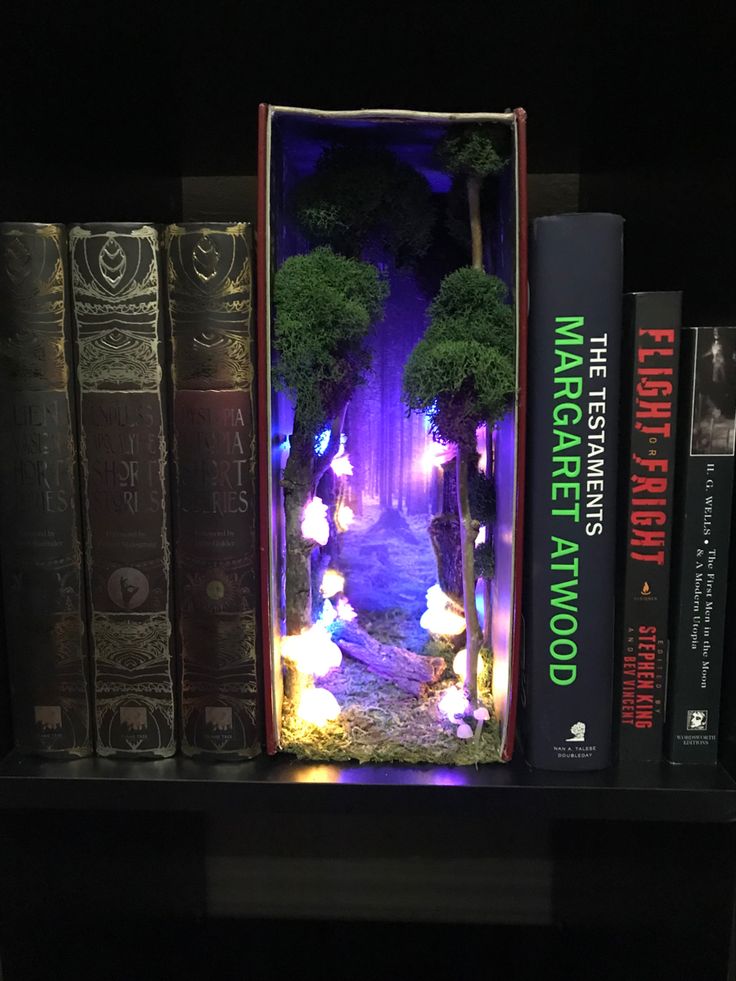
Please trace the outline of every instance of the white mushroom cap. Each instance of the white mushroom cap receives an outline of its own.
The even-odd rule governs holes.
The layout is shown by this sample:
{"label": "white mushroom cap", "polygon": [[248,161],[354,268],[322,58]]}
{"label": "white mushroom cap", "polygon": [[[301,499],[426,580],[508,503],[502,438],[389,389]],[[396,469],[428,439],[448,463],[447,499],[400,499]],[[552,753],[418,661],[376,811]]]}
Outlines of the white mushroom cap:
{"label": "white mushroom cap", "polygon": [[481,721],[486,721],[490,720],[490,715],[487,707],[481,706],[474,711],[473,714],[476,720]]}
{"label": "white mushroom cap", "polygon": [[458,726],[457,732],[457,736],[462,739],[467,739],[472,738],[473,732],[470,726],[465,723],[463,723]]}

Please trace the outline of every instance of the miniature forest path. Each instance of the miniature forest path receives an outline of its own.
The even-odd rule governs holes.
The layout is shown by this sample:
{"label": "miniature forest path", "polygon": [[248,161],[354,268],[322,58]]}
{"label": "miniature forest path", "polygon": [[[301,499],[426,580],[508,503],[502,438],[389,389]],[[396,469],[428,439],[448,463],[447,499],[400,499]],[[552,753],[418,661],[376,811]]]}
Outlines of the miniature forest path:
{"label": "miniature forest path", "polygon": [[436,562],[428,532],[429,515],[403,516],[412,534],[406,534],[406,526],[400,521],[393,527],[385,520],[376,528],[382,517],[382,510],[378,504],[365,501],[362,516],[357,516],[351,528],[340,536],[340,555],[334,564],[346,577],[345,591],[358,615],[360,624],[379,642],[403,647],[421,654],[431,635],[418,624],[426,608],[426,592],[437,580]]}

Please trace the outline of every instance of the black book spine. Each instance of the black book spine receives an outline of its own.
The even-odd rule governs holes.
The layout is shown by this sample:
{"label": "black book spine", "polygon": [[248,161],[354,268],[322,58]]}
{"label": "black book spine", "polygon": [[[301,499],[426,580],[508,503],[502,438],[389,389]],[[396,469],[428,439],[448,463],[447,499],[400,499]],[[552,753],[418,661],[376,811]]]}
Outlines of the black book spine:
{"label": "black book spine", "polygon": [[670,672],[667,691],[666,756],[672,763],[717,763],[719,714],[732,509],[736,415],[736,327],[726,328],[690,328],[682,331],[682,391],[673,547],[673,598],[671,616]]}
{"label": "black book spine", "polygon": [[11,683],[15,746],[23,752],[51,756],[84,756],[92,752],[88,657],[82,578],[81,528],[67,272],[66,235],[63,226],[8,222],[0,227],[0,323],[2,466],[0,524],[2,531],[2,574],[5,623]]}
{"label": "black book spine", "polygon": [[675,469],[675,440],[682,294],[678,292],[632,293],[625,298],[625,328],[628,359],[626,383],[630,428],[621,470],[626,482],[624,496],[626,519],[624,540],[621,544],[623,563],[623,591],[619,621],[617,675],[617,731],[619,760],[633,762],[656,761],[662,759],[667,659],[672,517]]}
{"label": "black book spine", "polygon": [[524,606],[524,722],[527,759],[534,767],[561,770],[594,770],[610,764],[614,632],[616,485],[620,375],[623,219],[613,214],[576,214],[537,219],[533,225],[530,286],[527,488],[527,516]]}
{"label": "black book spine", "polygon": [[166,757],[176,751],[175,705],[171,648],[170,552],[167,437],[163,377],[163,335],[159,236],[156,228],[146,224],[94,223],[70,228],[71,267],[77,351],[84,527],[93,660],[97,754],[107,756],[134,757]]}
{"label": "black book spine", "polygon": [[230,759],[250,758],[259,752],[256,653],[257,562],[256,437],[253,361],[251,231],[246,223],[191,223],[168,226],[165,237],[169,337],[172,353],[172,424],[176,637],[181,673],[182,750],[186,755]]}

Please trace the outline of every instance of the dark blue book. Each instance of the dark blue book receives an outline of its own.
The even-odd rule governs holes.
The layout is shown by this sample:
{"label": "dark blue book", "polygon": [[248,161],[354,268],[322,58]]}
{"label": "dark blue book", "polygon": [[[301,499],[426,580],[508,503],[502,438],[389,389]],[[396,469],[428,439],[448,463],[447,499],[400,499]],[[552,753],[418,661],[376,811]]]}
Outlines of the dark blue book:
{"label": "dark blue book", "polygon": [[535,767],[562,770],[602,769],[611,763],[615,588],[617,465],[620,389],[623,218],[609,214],[573,214],[536,219],[531,240],[526,530],[524,603],[523,728],[527,759]]}

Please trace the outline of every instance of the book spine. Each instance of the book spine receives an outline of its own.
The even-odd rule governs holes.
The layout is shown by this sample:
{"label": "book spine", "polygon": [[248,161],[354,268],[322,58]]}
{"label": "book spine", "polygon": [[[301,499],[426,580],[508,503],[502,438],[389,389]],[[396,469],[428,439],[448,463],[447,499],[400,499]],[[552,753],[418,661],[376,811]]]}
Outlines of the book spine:
{"label": "book spine", "polygon": [[736,425],[736,327],[728,328],[691,328],[683,330],[682,373],[683,387],[673,548],[673,599],[671,616],[670,674],[667,693],[666,756],[672,763],[717,763],[720,690],[721,684],[734,473],[734,436]]}
{"label": "book spine", "polygon": [[181,672],[182,751],[188,755],[229,759],[249,758],[260,752],[257,703],[256,636],[258,594],[255,401],[254,396],[251,226],[247,225],[189,223],[169,226],[165,238],[169,334],[172,352],[174,532],[176,635]]}
{"label": "book spine", "polygon": [[630,409],[630,432],[622,471],[627,477],[625,494],[626,510],[624,574],[618,647],[617,678],[618,753],[620,762],[656,761],[662,759],[667,657],[672,514],[675,468],[675,437],[682,294],[678,292],[628,294],[625,311],[627,341],[631,355],[627,385]]}
{"label": "book spine", "polygon": [[94,223],[70,229],[71,270],[76,332],[83,497],[98,755],[127,757],[167,757],[176,751],[175,716],[171,653],[167,448],[162,380],[162,333],[160,293],[160,253],[157,229],[147,225]]}
{"label": "book spine", "polygon": [[622,218],[611,214],[576,214],[537,219],[533,226],[530,287],[527,485],[527,516],[524,609],[524,684],[526,753],[534,767],[563,770],[593,770],[610,764],[614,631],[616,484],[620,366],[622,281]]}
{"label": "book spine", "polygon": [[81,528],[67,281],[66,234],[63,226],[8,222],[0,227],[0,358],[2,362],[0,409],[2,416],[2,498],[1,502],[3,606],[12,690],[12,708],[15,746],[24,753],[54,756],[83,756],[92,753],[88,659],[81,563]]}

